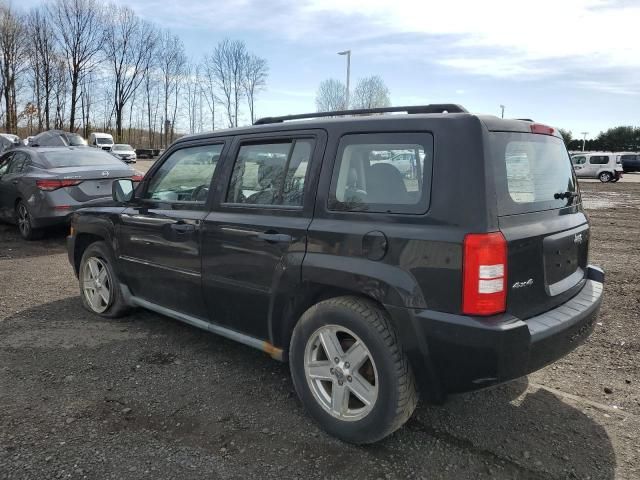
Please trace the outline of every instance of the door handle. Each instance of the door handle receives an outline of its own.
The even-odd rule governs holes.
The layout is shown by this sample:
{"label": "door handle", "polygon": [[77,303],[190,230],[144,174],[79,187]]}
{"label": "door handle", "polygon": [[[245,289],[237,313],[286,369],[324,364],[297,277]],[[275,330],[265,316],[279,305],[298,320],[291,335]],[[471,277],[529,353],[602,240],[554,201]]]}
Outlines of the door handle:
{"label": "door handle", "polygon": [[16,179],[11,182],[15,185],[19,184],[18,183],[18,180]]}
{"label": "door handle", "polygon": [[191,224],[183,223],[174,223],[176,224],[171,224],[171,229],[177,233],[182,234],[190,233],[195,232],[196,229],[195,225]]}
{"label": "door handle", "polygon": [[285,234],[281,234],[276,232],[269,231],[257,234],[257,238],[264,241],[268,243],[291,243],[292,239],[292,236]]}

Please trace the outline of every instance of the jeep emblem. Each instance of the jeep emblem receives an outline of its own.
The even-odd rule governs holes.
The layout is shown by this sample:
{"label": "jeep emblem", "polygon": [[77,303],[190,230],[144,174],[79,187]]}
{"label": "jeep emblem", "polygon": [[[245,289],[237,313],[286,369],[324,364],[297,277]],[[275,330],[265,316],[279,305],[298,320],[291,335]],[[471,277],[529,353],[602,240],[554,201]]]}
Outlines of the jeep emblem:
{"label": "jeep emblem", "polygon": [[102,171],[101,175],[104,177],[108,177],[109,175],[109,171]]}
{"label": "jeep emblem", "polygon": [[575,234],[574,239],[574,244],[579,245],[579,244],[583,243],[583,237],[582,233],[578,233],[580,234]]}
{"label": "jeep emblem", "polygon": [[528,280],[520,282],[516,282],[512,285],[512,289],[518,289],[528,287],[533,285],[534,281],[532,278],[528,279]]}

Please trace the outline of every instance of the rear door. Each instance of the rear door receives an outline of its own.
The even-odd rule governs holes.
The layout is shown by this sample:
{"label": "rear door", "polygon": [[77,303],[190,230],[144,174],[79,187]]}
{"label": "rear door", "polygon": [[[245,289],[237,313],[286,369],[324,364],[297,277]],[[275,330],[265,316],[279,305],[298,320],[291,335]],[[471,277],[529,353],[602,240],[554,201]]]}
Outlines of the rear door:
{"label": "rear door", "polygon": [[507,132],[491,132],[490,140],[494,169],[499,227],[508,242],[507,310],[515,316],[525,319],[551,309],[567,300],[577,293],[584,284],[585,280],[590,232],[588,220],[583,211],[579,192],[569,157],[562,139],[549,135]]}
{"label": "rear door", "polygon": [[13,183],[13,178],[9,171],[15,152],[8,152],[0,157],[0,218],[8,219],[13,217],[15,198],[13,194],[15,190],[15,186]]}
{"label": "rear door", "polygon": [[123,275],[134,296],[163,307],[201,318],[206,315],[201,288],[201,235],[202,223],[207,212],[211,183],[217,172],[217,167],[225,145],[224,139],[215,139],[206,144],[179,144],[151,170],[141,188],[139,204],[126,208],[120,215],[120,224],[118,228],[119,259]]}
{"label": "rear door", "polygon": [[[0,179],[0,194],[2,198],[1,202],[4,206],[6,218],[13,218],[15,208],[16,200],[21,197],[20,192],[22,187],[24,187],[23,172],[28,167],[29,161],[29,157],[25,152],[17,151],[13,153],[5,174]],[[23,200],[27,201],[30,199],[26,198]]]}
{"label": "rear door", "polygon": [[311,130],[298,132],[240,136],[235,139],[229,161],[225,165],[225,184],[219,184],[220,194],[219,202],[204,220],[203,243],[203,289],[209,316],[213,322],[260,339],[269,339],[269,312],[273,302],[279,301],[280,294],[287,294],[299,283],[302,263],[306,250],[307,230],[312,219],[315,188],[310,182],[320,162],[327,136],[323,131]]}

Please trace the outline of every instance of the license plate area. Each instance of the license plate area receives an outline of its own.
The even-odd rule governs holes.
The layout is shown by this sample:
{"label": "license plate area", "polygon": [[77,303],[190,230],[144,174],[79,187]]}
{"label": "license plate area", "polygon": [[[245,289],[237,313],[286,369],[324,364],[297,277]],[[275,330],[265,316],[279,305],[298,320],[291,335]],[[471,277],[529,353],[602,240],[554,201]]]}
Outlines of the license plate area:
{"label": "license plate area", "polygon": [[588,224],[574,229],[546,237],[543,241],[545,264],[545,283],[550,295],[556,295],[565,291],[572,287],[584,278],[584,268],[586,268],[589,237],[589,229]]}
{"label": "license plate area", "polygon": [[92,196],[107,196],[111,195],[112,185],[113,179],[108,179],[106,180],[91,180],[82,182],[79,187],[85,195]]}

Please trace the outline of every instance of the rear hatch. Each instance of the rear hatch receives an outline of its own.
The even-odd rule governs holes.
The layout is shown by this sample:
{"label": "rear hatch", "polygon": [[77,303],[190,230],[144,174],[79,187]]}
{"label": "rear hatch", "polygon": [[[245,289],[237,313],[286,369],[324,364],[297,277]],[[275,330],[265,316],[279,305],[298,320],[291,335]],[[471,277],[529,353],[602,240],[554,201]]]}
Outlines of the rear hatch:
{"label": "rear hatch", "polygon": [[[498,224],[508,244],[507,275],[507,311],[518,318],[525,319],[549,310],[565,302],[579,291],[585,283],[590,230],[587,218],[583,211],[579,191],[569,156],[562,139],[554,135],[516,132],[493,131],[489,135],[496,191]],[[529,129],[532,125],[524,122],[524,126]]]}

